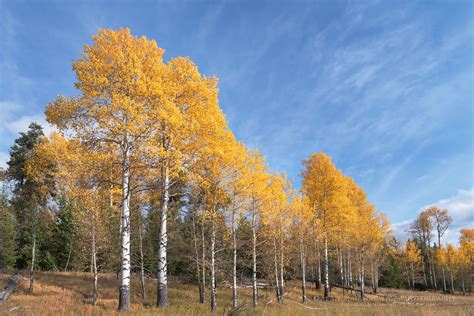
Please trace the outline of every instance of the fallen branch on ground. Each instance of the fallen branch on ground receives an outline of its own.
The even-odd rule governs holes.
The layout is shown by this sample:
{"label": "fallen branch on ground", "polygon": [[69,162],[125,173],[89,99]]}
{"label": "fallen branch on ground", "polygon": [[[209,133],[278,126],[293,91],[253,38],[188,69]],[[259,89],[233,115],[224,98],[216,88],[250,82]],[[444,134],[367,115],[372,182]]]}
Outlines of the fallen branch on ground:
{"label": "fallen branch on ground", "polygon": [[0,291],[0,303],[1,303],[5,302],[17,287],[18,287],[19,281],[22,277],[23,276],[19,273],[21,272],[16,272],[14,275],[9,278],[7,285],[1,293]]}

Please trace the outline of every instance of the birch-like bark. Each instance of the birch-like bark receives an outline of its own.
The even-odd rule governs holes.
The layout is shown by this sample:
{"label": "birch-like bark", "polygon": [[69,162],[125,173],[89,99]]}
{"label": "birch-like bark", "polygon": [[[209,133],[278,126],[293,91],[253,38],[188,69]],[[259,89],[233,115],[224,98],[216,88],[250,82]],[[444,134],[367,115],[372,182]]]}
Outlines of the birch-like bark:
{"label": "birch-like bark", "polygon": [[159,237],[158,260],[158,271],[157,294],[157,306],[164,308],[169,305],[168,298],[167,275],[167,245],[168,241],[167,226],[168,209],[169,197],[169,171],[168,166],[164,166],[162,174],[163,176],[162,193],[162,197],[160,215],[160,233]]}
{"label": "birch-like bark", "polygon": [[237,283],[237,268],[236,270],[237,264],[237,237],[236,218],[235,209],[233,205],[232,210],[232,237],[233,259],[233,268],[232,272],[233,276],[232,291],[232,298],[233,308],[236,308],[238,304]]}
{"label": "birch-like bark", "polygon": [[415,289],[415,279],[414,266],[412,262],[411,264],[411,269],[412,285],[412,289]]}
{"label": "birch-like bark", "polygon": [[317,277],[316,290],[320,290],[321,289],[322,279],[321,262],[321,255],[319,245],[317,245]]}
{"label": "birch-like bark", "polygon": [[372,290],[375,294],[376,293],[375,276],[375,270],[373,261],[371,261],[370,264],[371,281],[371,284]]}
{"label": "birch-like bark", "polygon": [[29,292],[31,293],[33,292],[34,278],[35,256],[36,258],[36,225],[34,225],[33,229],[32,238],[32,242],[33,242],[32,246],[31,255],[32,255],[30,271],[29,278],[30,283],[29,284]]}
{"label": "birch-like bark", "polygon": [[431,288],[435,289],[433,277],[433,273],[431,265],[431,259],[429,253],[428,254],[428,259],[427,257],[428,261],[427,264],[429,275],[430,284]]}
{"label": "birch-like bark", "polygon": [[276,239],[274,236],[273,240],[274,246],[274,266],[275,284],[275,288],[277,301],[280,303],[281,301],[281,296],[279,280],[278,271],[278,265],[277,250]]}
{"label": "birch-like bark", "polygon": [[306,261],[305,256],[304,245],[302,233],[300,230],[300,255],[302,274],[302,299],[303,303],[306,302],[307,298],[306,293]]}
{"label": "birch-like bark", "polygon": [[431,253],[430,256],[431,257],[430,261],[432,272],[433,282],[435,291],[437,291],[437,281],[435,267],[434,263],[433,256]]}
{"label": "birch-like bark", "polygon": [[140,224],[139,229],[139,242],[140,262],[140,273],[141,289],[143,302],[147,301],[146,300],[146,291],[145,282],[144,263],[143,243],[143,239],[142,224],[144,223],[138,223]]}
{"label": "birch-like bark", "polygon": [[69,244],[69,248],[67,260],[64,270],[66,273],[67,271],[70,260],[72,251],[72,239]]}
{"label": "birch-like bark", "polygon": [[257,284],[257,263],[256,246],[257,242],[256,229],[256,219],[255,208],[253,208],[252,213],[252,295],[253,293],[252,298],[253,307],[256,308],[258,299]]}
{"label": "birch-like bark", "polygon": [[216,299],[216,284],[215,253],[216,234],[215,223],[215,217],[214,219],[215,214],[212,214],[212,222],[211,243],[211,311],[216,311],[217,304]]}
{"label": "birch-like bark", "polygon": [[407,265],[406,268],[406,272],[407,280],[408,288],[409,290],[413,290],[413,287],[411,285],[410,275],[411,271]]}
{"label": "birch-like bark", "polygon": [[452,269],[450,269],[451,285],[451,294],[454,294],[454,280],[453,273]]}
{"label": "birch-like bark", "polygon": [[329,297],[329,271],[328,252],[328,248],[327,233],[325,230],[324,235],[324,263],[323,261],[324,267],[324,299],[328,299]]}
{"label": "birch-like bark", "polygon": [[[123,148],[124,154],[122,165],[122,207],[121,230],[121,261],[120,278],[119,301],[119,311],[129,311],[131,306],[130,293],[130,275],[131,271],[130,250],[130,167],[129,148],[125,148]],[[128,144],[123,144],[124,147],[128,146]]]}
{"label": "birch-like bark", "polygon": [[347,251],[344,261],[343,259],[344,280],[344,284],[342,284],[346,287],[349,287],[348,282],[348,253]]}
{"label": "birch-like bark", "polygon": [[344,275],[343,262],[343,258],[342,251],[340,248],[339,253],[339,260],[340,276],[342,289],[343,293],[343,297],[345,296],[344,281]]}
{"label": "birch-like bark", "polygon": [[375,278],[374,283],[375,283],[374,292],[376,295],[378,291],[379,279],[379,270],[377,265],[376,264],[374,274]]}
{"label": "birch-like bark", "polygon": [[201,232],[202,252],[202,260],[201,264],[202,268],[202,303],[206,302],[205,301],[206,278],[206,249],[205,244],[204,215],[202,215],[201,220]]}
{"label": "birch-like bark", "polygon": [[364,257],[364,252],[362,251],[360,255],[361,270],[360,275],[360,292],[361,300],[365,299],[364,298],[365,284],[365,274]]}
{"label": "birch-like bark", "polygon": [[283,239],[283,235],[281,232],[280,237],[280,293],[281,301],[283,301],[284,297],[284,286],[285,288],[284,279],[284,250]]}
{"label": "birch-like bark", "polygon": [[92,305],[95,306],[97,301],[97,284],[98,280],[97,265],[96,254],[97,256],[96,243],[96,232],[95,215],[93,216],[92,235],[92,257],[93,277],[93,294]]}
{"label": "birch-like bark", "polygon": [[[348,256],[348,266],[349,278],[348,282],[349,282],[351,289],[353,286],[353,279],[352,266],[352,262],[350,258],[350,254],[351,254],[349,251]],[[352,294],[352,291],[351,292]]]}
{"label": "birch-like bark", "polygon": [[442,267],[442,271],[443,285],[443,291],[446,295],[447,291],[446,279],[444,267]]}

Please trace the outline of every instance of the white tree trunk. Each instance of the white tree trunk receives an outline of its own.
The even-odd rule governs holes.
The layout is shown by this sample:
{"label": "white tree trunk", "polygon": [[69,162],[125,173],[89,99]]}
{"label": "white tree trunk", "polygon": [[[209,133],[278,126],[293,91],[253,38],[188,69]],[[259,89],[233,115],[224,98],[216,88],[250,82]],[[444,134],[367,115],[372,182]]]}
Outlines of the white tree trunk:
{"label": "white tree trunk", "polygon": [[433,282],[435,290],[437,291],[437,282],[435,266],[433,260],[434,262],[433,255],[431,255],[431,264],[432,270]]}
{"label": "white tree trunk", "polygon": [[365,283],[365,274],[364,255],[364,251],[362,251],[360,255],[360,266],[361,264],[360,271],[360,295],[362,300],[364,299]]}
{"label": "white tree trunk", "polygon": [[451,267],[450,271],[451,283],[451,294],[454,294],[454,282],[453,271]]}
{"label": "white tree trunk", "polygon": [[145,282],[144,263],[143,243],[143,237],[142,228],[143,224],[144,223],[140,222],[139,231],[139,241],[140,261],[140,273],[141,289],[143,301],[144,303],[146,300],[146,291]]}
{"label": "white tree trunk", "polygon": [[[352,260],[351,262],[350,256],[351,252],[349,252],[348,255],[348,268],[349,272],[348,270],[349,276],[348,283],[352,289],[353,286],[353,281],[352,264]],[[352,294],[352,291],[351,292]]]}
{"label": "white tree trunk", "polygon": [[129,311],[131,306],[130,293],[130,275],[131,271],[130,250],[130,177],[129,154],[128,149],[124,149],[124,158],[122,166],[122,207],[121,230],[121,263],[120,278],[119,301],[119,311]]}
{"label": "white tree trunk", "polygon": [[160,224],[158,256],[158,271],[157,294],[157,307],[166,307],[169,305],[168,298],[167,275],[167,244],[168,240],[167,227],[168,207],[169,197],[169,170],[167,166],[165,166],[162,173],[163,177],[162,191],[162,195],[160,218]]}
{"label": "white tree trunk", "polygon": [[412,290],[410,277],[411,269],[406,265],[405,264],[406,272],[407,281],[408,289],[411,290]]}
{"label": "white tree trunk", "polygon": [[274,246],[274,266],[275,282],[275,286],[277,301],[280,302],[281,302],[281,296],[279,280],[278,271],[278,263],[277,252],[276,239],[274,236],[273,240]]}
{"label": "white tree trunk", "polygon": [[215,217],[214,219],[215,214],[212,214],[212,222],[211,243],[211,311],[215,311],[217,306],[216,297],[216,278],[215,259],[215,250],[216,236],[215,221]]}
{"label": "white tree trunk", "polygon": [[300,256],[302,272],[302,299],[303,303],[306,302],[307,298],[306,293],[306,262],[304,245],[302,233],[300,231]]}
{"label": "white tree trunk", "polygon": [[93,277],[93,294],[92,305],[95,306],[97,301],[97,283],[98,279],[97,266],[96,253],[97,255],[96,244],[96,231],[95,216],[94,214],[92,229],[92,257]]}
{"label": "white tree trunk", "polygon": [[32,239],[33,244],[32,245],[32,251],[31,249],[32,255],[30,271],[29,280],[30,281],[29,288],[29,292],[31,293],[33,292],[34,278],[35,256],[36,258],[36,224],[33,228]]}
{"label": "white tree trunk", "polygon": [[322,278],[321,263],[321,255],[319,245],[317,248],[318,261],[317,264],[317,288],[315,289],[320,290],[322,282]]}
{"label": "white tree trunk", "polygon": [[283,235],[281,232],[280,237],[280,298],[282,302],[284,298],[284,289],[285,285],[284,278],[284,252]]}
{"label": "white tree trunk", "polygon": [[204,304],[206,295],[205,296],[206,286],[206,257],[205,236],[204,215],[205,214],[202,214],[201,221],[201,232],[202,252],[202,265],[201,263],[202,269],[202,304],[203,302]]}
{"label": "white tree trunk", "polygon": [[375,286],[375,294],[377,294],[378,290],[379,282],[379,278],[380,274],[379,273],[379,268],[380,267],[376,266],[375,277],[376,275]]}
{"label": "white tree trunk", "polygon": [[443,292],[446,293],[447,293],[447,289],[446,280],[445,271],[444,267],[442,267],[442,271],[443,285]]}
{"label": "white tree trunk", "polygon": [[237,268],[236,270],[237,262],[237,239],[236,216],[234,206],[232,209],[232,237],[233,259],[233,268],[232,272],[233,276],[232,291],[232,298],[233,308],[236,308],[238,304],[237,283]]}
{"label": "white tree trunk", "polygon": [[345,296],[344,281],[344,277],[343,260],[342,249],[340,249],[339,252],[339,260],[340,278],[343,293],[343,297]]}
{"label": "white tree trunk", "polygon": [[256,245],[257,241],[256,230],[256,222],[255,209],[253,209],[252,212],[252,295],[253,293],[252,298],[253,307],[256,308],[258,299],[257,284],[257,266]]}
{"label": "white tree trunk", "polygon": [[327,233],[325,230],[324,235],[324,299],[328,299],[329,295],[329,271],[328,252],[328,248]]}

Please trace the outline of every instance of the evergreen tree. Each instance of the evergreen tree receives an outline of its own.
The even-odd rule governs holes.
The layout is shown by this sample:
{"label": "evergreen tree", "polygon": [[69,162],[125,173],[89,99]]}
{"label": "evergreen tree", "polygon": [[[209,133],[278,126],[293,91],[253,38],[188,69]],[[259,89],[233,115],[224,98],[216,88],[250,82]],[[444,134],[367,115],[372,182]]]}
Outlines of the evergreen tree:
{"label": "evergreen tree", "polygon": [[11,204],[14,210],[17,223],[18,234],[17,237],[17,260],[16,264],[18,268],[24,268],[27,266],[30,253],[26,248],[28,241],[33,233],[33,220],[35,216],[34,212],[38,209],[36,203],[39,199],[31,198],[38,195],[39,188],[38,184],[31,180],[27,175],[25,167],[27,160],[32,157],[34,148],[44,134],[42,128],[39,124],[33,122],[29,126],[29,130],[25,133],[21,133],[10,150],[10,158],[8,162],[7,178],[12,181],[14,185],[13,192],[13,197],[11,200]]}
{"label": "evergreen tree", "polygon": [[1,185],[0,194],[0,263],[0,269],[11,267],[14,265],[16,258],[16,243],[15,241],[17,233],[17,226],[14,210],[11,206],[8,200],[7,187],[5,180],[5,172],[0,168],[0,181]]}
{"label": "evergreen tree", "polygon": [[52,224],[52,232],[48,247],[57,268],[66,272],[71,266],[71,257],[73,252],[74,242],[74,204],[64,196],[60,197],[55,220]]}

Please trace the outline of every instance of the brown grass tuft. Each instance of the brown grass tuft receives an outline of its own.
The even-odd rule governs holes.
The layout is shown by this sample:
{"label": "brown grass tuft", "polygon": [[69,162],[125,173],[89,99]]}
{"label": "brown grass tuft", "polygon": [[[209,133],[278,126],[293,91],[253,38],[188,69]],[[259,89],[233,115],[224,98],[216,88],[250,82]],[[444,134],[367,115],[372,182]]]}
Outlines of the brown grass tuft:
{"label": "brown grass tuft", "polygon": [[[474,308],[474,296],[449,295],[427,292],[414,292],[382,288],[379,295],[368,295],[368,299],[363,302],[357,299],[356,293],[346,293],[343,299],[341,290],[335,289],[330,293],[335,299],[328,302],[317,300],[301,304],[301,289],[297,282],[289,282],[286,287],[286,296],[283,304],[275,303],[273,291],[259,291],[262,298],[257,309],[251,309],[251,288],[239,288],[239,301],[244,305],[241,310],[241,315],[384,315],[472,315]],[[87,273],[67,273],[37,272],[33,295],[27,292],[29,282],[26,278],[22,280],[18,289],[11,297],[9,301],[0,306],[0,314],[11,313],[22,315],[117,315],[118,295],[118,283],[114,274],[101,274],[99,278],[99,299],[96,306],[91,306],[92,277]],[[147,315],[211,315],[209,304],[199,304],[197,286],[172,279],[170,283],[170,307],[165,310],[157,309],[154,304],[156,295],[155,281],[147,279],[147,299],[144,303],[139,294],[139,281],[135,277],[132,281],[132,314]],[[231,309],[231,290],[222,284],[218,289],[218,310],[216,315],[227,314]],[[309,297],[320,297],[322,293],[309,288]],[[5,275],[0,275],[0,280],[6,279]]]}

